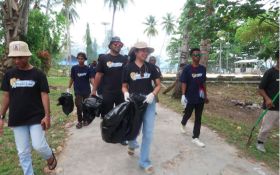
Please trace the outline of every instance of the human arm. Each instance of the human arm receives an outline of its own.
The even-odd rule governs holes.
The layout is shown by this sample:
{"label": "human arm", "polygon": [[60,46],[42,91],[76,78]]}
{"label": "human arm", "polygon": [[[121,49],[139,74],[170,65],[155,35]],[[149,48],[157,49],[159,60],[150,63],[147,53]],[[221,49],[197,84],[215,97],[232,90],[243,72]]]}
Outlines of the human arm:
{"label": "human arm", "polygon": [[274,107],[274,105],[271,98],[268,96],[264,89],[259,89],[259,94],[263,97],[266,107],[269,109],[273,107]]}
{"label": "human arm", "polygon": [[205,103],[208,104],[209,102],[207,91],[207,87],[205,82],[203,85],[205,92],[204,91],[205,95]]}
{"label": "human arm", "polygon": [[45,114],[44,118],[41,120],[41,124],[44,130],[45,130],[49,129],[51,124],[50,123],[50,105],[49,96],[47,92],[41,92],[41,97],[44,110]]}
{"label": "human arm", "polygon": [[97,72],[94,79],[94,84],[92,92],[93,93],[91,94],[96,96],[97,94],[97,90],[101,82],[102,78],[104,74],[100,72]]}
{"label": "human arm", "polygon": [[[5,91],[4,91],[2,99],[2,104],[0,114],[1,116],[5,116],[6,112],[8,109],[9,104],[10,100],[9,96],[9,92]],[[0,137],[3,133],[4,123],[4,119],[0,119]]]}

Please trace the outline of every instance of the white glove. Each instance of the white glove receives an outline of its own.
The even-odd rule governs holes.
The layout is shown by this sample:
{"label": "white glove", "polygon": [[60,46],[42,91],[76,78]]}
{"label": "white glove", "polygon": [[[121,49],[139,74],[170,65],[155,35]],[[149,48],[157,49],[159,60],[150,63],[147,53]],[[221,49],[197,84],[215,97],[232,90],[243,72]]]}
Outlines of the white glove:
{"label": "white glove", "polygon": [[185,96],[186,95],[182,95],[181,99],[181,103],[185,108],[188,102]]}
{"label": "white glove", "polygon": [[129,94],[130,93],[126,92],[124,94],[124,99],[127,103],[129,100]]}
{"label": "white glove", "polygon": [[145,102],[149,104],[152,104],[154,100],[155,96],[153,93],[148,94],[146,97],[146,101],[145,99],[144,104]]}
{"label": "white glove", "polygon": [[67,88],[66,91],[68,93],[70,93],[70,88]]}

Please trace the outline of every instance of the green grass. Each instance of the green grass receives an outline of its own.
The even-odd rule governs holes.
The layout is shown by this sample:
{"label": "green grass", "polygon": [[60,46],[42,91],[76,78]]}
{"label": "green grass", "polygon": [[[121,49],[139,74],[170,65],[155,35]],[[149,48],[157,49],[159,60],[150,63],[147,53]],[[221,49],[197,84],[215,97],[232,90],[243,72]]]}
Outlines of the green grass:
{"label": "green grass", "polygon": [[[256,136],[257,138],[258,127],[255,131],[252,144],[247,150],[246,143],[252,126],[247,126],[241,121],[235,121],[232,119],[221,116],[213,116],[215,115],[207,116],[204,115],[202,119],[202,123],[213,130],[217,131],[220,136],[224,137],[227,142],[236,146],[240,150],[240,154],[246,157],[248,156],[254,159],[265,163],[274,170],[278,172],[279,168],[279,147],[278,138],[279,138],[277,134],[280,130],[276,130],[272,132],[271,136],[277,135],[277,138],[270,138],[266,144],[267,153],[263,154],[256,150],[255,146]],[[178,113],[182,114],[183,108],[179,100],[174,99],[167,95],[160,94],[159,99],[160,97],[160,102],[173,110]]]}
{"label": "green grass", "polygon": [[[52,117],[53,115],[52,121],[52,125],[51,129],[47,131],[47,136],[48,142],[52,148],[56,148],[61,145],[63,145],[64,140],[66,136],[66,131],[64,127],[67,122],[74,119],[74,116],[66,117],[62,112],[61,107],[57,106],[57,100],[60,95],[66,88],[68,84],[69,79],[64,77],[55,78],[50,76],[49,81],[50,86],[61,87],[60,90],[51,90],[50,95],[51,105]],[[14,137],[11,128],[6,127],[4,131],[4,135],[0,139],[0,175],[19,175],[23,174],[21,168],[19,164],[17,153],[14,141]],[[33,152],[33,165],[36,175],[43,175],[43,169],[46,165],[46,161],[41,158],[37,153]]]}

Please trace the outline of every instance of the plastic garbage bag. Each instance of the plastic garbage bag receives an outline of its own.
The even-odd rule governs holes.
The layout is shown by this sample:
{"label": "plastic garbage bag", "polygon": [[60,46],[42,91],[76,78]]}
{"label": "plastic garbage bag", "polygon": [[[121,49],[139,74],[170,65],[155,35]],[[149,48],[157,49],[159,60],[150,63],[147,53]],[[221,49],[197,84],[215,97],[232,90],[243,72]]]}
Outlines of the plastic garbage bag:
{"label": "plastic garbage bag", "polygon": [[101,124],[102,139],[106,142],[111,143],[120,143],[125,140],[126,131],[128,127],[128,119],[129,115],[126,115],[129,113],[130,107],[131,102],[123,102],[110,111],[108,114],[106,114]]}
{"label": "plastic garbage bag", "polygon": [[142,102],[145,100],[145,96],[131,94],[129,102],[124,102],[117,106],[113,109],[107,114],[105,116],[102,122],[101,123],[102,139],[106,142],[111,143],[120,143],[126,140],[134,140],[137,136],[139,133],[142,124],[143,118],[143,116],[146,110],[147,104]]}
{"label": "plastic garbage bag", "polygon": [[134,94],[133,93],[130,97],[130,103],[131,101],[129,116],[129,123],[128,125],[129,127],[126,134],[126,140],[135,140],[138,135],[142,125],[143,117],[146,111],[148,104],[143,102],[146,98],[146,96]]}
{"label": "plastic garbage bag", "polygon": [[100,98],[96,96],[92,96],[88,98],[87,98],[84,100],[82,105],[83,113],[84,117],[87,119],[88,123],[91,123],[93,121],[95,117],[99,116],[100,114],[102,103],[103,100]]}
{"label": "plastic garbage bag", "polygon": [[68,116],[73,110],[74,108],[74,104],[73,95],[69,93],[62,93],[60,97],[58,99],[58,105],[57,103],[58,107],[60,104],[62,107],[63,112]]}

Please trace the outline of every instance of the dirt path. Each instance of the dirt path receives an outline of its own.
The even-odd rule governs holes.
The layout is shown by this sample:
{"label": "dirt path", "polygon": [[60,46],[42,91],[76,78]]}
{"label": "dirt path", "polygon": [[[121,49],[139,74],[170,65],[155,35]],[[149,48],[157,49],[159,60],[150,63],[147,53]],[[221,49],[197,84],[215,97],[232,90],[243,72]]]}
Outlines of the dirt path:
{"label": "dirt path", "polygon": [[[228,144],[215,133],[203,126],[201,138],[206,144],[206,148],[199,148],[191,143],[191,132],[193,123],[188,123],[188,134],[182,135],[179,131],[180,116],[176,113],[159,105],[155,131],[151,157],[156,171],[155,175],[246,175],[275,175],[272,171],[262,165],[251,160],[240,157],[236,149]],[[118,144],[108,144],[102,141],[100,131],[100,120],[96,119],[91,125],[80,130],[76,130],[74,127],[70,128],[70,137],[59,159],[59,164],[57,170],[59,175],[141,175],[145,174],[137,165],[138,151],[134,157],[127,156],[127,148]]]}

